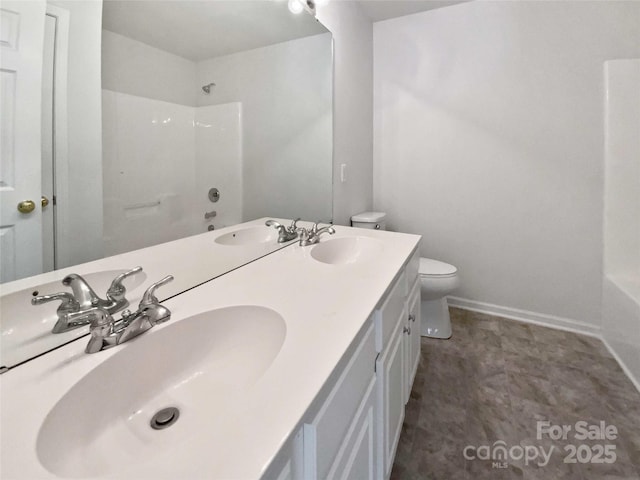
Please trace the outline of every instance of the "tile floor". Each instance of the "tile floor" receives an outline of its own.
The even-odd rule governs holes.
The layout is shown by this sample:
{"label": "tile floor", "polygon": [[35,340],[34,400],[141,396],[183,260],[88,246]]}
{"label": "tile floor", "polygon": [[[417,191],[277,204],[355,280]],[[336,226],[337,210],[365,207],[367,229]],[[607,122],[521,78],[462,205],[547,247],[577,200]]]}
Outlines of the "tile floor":
{"label": "tile floor", "polygon": [[[450,480],[502,479],[561,480],[640,479],[640,395],[601,342],[594,338],[457,309],[451,309],[454,336],[449,340],[422,339],[422,356],[409,402],[391,479]],[[508,460],[507,468],[494,468],[491,460],[466,460],[462,453],[466,446],[492,445],[501,439],[509,448],[531,446],[551,453],[547,466],[538,466],[541,457],[527,464],[524,460]],[[617,427],[619,434],[616,440],[575,440],[575,423],[582,420],[597,426],[602,421]],[[582,460],[604,451],[599,445],[615,444],[616,461],[612,463],[563,463],[573,445],[581,450]],[[565,440],[537,439],[537,420],[573,427]],[[522,449],[514,449],[515,457]]]}

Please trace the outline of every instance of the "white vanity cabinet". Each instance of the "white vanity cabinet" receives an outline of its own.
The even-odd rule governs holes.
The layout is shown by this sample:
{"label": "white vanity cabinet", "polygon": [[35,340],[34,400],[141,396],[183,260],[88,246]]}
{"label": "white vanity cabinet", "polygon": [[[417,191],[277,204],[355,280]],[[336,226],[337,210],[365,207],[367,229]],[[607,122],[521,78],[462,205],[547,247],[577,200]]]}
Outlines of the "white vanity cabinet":
{"label": "white vanity cabinet", "polygon": [[376,365],[376,369],[379,376],[378,398],[379,406],[378,420],[380,427],[378,433],[378,458],[379,478],[384,480],[389,478],[402,428],[405,411],[405,405],[408,401],[420,355],[420,333],[419,329],[420,299],[420,292],[418,274],[419,255],[416,250],[388,293],[382,301],[375,313],[379,353]]}
{"label": "white vanity cabinet", "polygon": [[420,288],[418,276],[418,254],[415,253],[396,277],[363,328],[332,376],[307,412],[298,433],[278,455],[277,468],[270,468],[264,479],[291,480],[321,480],[328,479],[387,480],[390,476],[403,424],[406,405],[420,358]]}
{"label": "white vanity cabinet", "polygon": [[368,321],[365,333],[319,409],[303,427],[304,437],[304,480],[311,480],[332,478],[339,479],[359,478],[375,480],[376,476],[375,451],[374,447],[375,433],[375,395],[377,379],[374,367],[376,355],[374,329],[373,322]]}

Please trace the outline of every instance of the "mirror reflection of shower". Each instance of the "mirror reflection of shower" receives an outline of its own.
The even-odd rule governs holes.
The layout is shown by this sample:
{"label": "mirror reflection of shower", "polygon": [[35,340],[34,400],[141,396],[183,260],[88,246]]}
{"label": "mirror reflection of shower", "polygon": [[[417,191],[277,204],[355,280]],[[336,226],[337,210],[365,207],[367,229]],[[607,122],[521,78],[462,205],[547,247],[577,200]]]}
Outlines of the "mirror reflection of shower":
{"label": "mirror reflection of shower", "polygon": [[211,88],[216,86],[217,85],[213,82],[203,86],[202,89],[205,94],[210,94]]}

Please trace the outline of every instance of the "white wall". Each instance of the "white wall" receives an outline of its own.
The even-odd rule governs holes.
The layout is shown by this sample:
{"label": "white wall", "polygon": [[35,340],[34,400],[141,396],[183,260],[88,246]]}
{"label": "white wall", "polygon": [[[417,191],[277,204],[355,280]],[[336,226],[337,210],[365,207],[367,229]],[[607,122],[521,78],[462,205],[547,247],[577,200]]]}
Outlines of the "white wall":
{"label": "white wall", "polygon": [[102,0],[80,2],[71,0],[58,0],[49,2],[70,12],[69,34],[67,116],[68,120],[67,131],[68,137],[66,171],[58,171],[69,186],[67,196],[58,192],[58,215],[63,217],[57,228],[63,229],[62,235],[70,241],[57,243],[58,268],[94,260],[103,256],[102,168],[101,81],[101,40]]}
{"label": "white wall", "polygon": [[331,103],[331,35],[327,33],[203,61],[197,64],[198,85],[215,84],[208,96],[200,91],[198,105],[209,105],[241,101],[243,110],[243,221],[275,215],[286,218],[304,216],[306,220],[329,220],[331,216]]}
{"label": "white wall", "polygon": [[640,134],[640,59],[623,59],[606,62],[605,67],[606,89],[606,122],[604,224],[604,257],[603,318],[602,323],[603,335],[640,390]]}
{"label": "white wall", "polygon": [[196,63],[192,61],[153,47],[127,37],[102,29],[102,88],[143,97],[150,98],[183,105],[196,106],[199,89],[196,86]]}
{"label": "white wall", "polygon": [[[373,65],[373,49],[372,24],[357,3],[349,1],[333,1],[318,9],[317,18],[332,32],[334,41],[334,100],[333,123],[334,130],[333,147],[333,217],[336,224],[349,225],[351,215],[372,209],[373,197],[373,170],[372,166],[373,148],[373,129],[371,120],[373,113],[373,83],[372,79]],[[339,167],[343,164],[347,165],[347,182],[341,183]]]}
{"label": "white wall", "polygon": [[581,321],[583,329],[599,328],[601,315],[604,106],[603,63],[607,59],[640,55],[640,3],[611,1],[603,2],[470,2],[374,24],[374,208],[388,212],[390,228],[423,235],[422,254],[457,265],[463,282],[457,296],[470,300],[521,310],[542,320],[566,325]]}

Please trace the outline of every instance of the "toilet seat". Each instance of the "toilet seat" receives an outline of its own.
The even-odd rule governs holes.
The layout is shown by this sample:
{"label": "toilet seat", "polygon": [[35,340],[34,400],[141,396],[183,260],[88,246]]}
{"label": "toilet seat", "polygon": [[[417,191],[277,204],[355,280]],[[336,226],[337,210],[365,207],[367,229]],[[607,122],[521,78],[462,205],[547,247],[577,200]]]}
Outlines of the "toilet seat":
{"label": "toilet seat", "polygon": [[439,261],[427,258],[420,258],[419,269],[419,276],[424,277],[449,277],[457,275],[457,269],[455,266]]}

